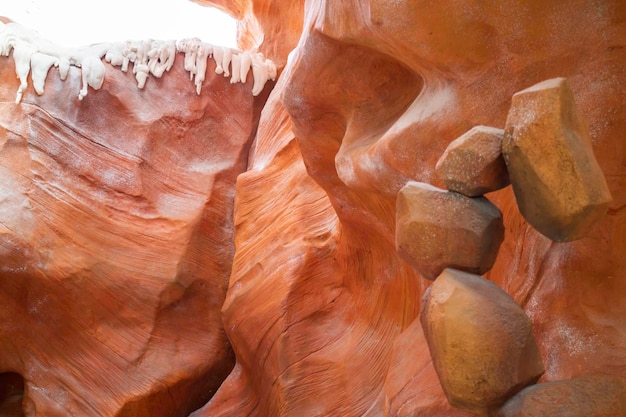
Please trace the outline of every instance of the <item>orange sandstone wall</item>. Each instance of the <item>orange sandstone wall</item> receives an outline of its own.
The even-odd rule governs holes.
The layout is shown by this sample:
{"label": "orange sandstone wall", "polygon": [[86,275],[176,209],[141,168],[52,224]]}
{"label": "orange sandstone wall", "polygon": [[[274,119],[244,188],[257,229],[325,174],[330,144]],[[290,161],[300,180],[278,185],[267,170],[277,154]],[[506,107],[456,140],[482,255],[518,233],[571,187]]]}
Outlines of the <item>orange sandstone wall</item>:
{"label": "orange sandstone wall", "polygon": [[17,83],[10,65],[0,62],[1,133],[0,172],[5,197],[1,202],[0,372],[19,372],[26,379],[25,405],[28,415],[207,416],[468,416],[448,405],[432,365],[418,318],[423,293],[429,284],[397,255],[394,242],[396,193],[410,179],[441,185],[433,172],[437,160],[450,142],[477,124],[503,128],[513,93],[549,78],[566,77],[589,127],[594,150],[614,197],[607,216],[588,237],[571,243],[554,243],[534,231],[521,217],[510,187],[487,196],[503,211],[506,235],[495,266],[486,276],[512,295],[531,318],[546,370],[543,382],[600,372],[626,377],[626,140],[626,64],[626,6],[620,1],[573,0],[565,6],[536,0],[504,5],[483,1],[209,1],[241,19],[240,45],[257,48],[280,65],[281,75],[260,113],[262,102],[249,96],[249,86],[231,86],[221,77],[211,79],[198,98],[178,63],[177,76],[150,81],[144,91],[136,91],[130,75],[108,73],[102,90],[89,94],[81,104],[58,82],[47,85],[46,95],[38,98],[30,90],[19,107],[12,102]]}
{"label": "orange sandstone wall", "polygon": [[149,79],[145,90],[138,90],[132,72],[125,73],[107,65],[103,88],[78,101],[80,71],[73,67],[67,81],[60,81],[57,68],[50,69],[45,95],[37,96],[30,86],[20,104],[13,103],[17,86],[12,57],[0,59],[0,372],[18,373],[26,380],[23,407],[26,416],[186,416],[210,399],[234,364],[233,354],[221,324],[220,315],[234,254],[232,213],[237,175],[246,170],[248,153],[265,97],[254,98],[250,93],[251,83],[233,85],[213,72],[212,61],[202,95],[198,96],[180,57],[171,72],[160,79]]}
{"label": "orange sandstone wall", "polygon": [[[529,0],[506,6],[481,1],[409,2],[319,0],[306,2],[302,35],[264,112],[249,171],[238,179],[235,225],[236,256],[223,313],[226,332],[234,347],[238,364],[212,400],[193,416],[266,415],[299,416],[450,416],[466,414],[448,406],[430,362],[417,316],[426,282],[396,256],[393,240],[396,192],[410,179],[442,186],[434,174],[435,163],[450,142],[477,124],[503,128],[513,93],[548,78],[567,77],[589,128],[595,152],[614,198],[606,219],[581,241],[557,244],[538,234],[521,217],[510,187],[489,196],[503,212],[506,230],[498,260],[487,277],[509,292],[532,319],[545,367],[544,382],[598,372],[626,376],[626,338],[625,191],[624,172],[625,158],[626,100],[621,91],[626,79],[626,9],[621,2],[574,1],[565,7]],[[284,15],[265,22],[267,34],[285,25]],[[268,2],[258,1],[253,6],[262,10]]]}

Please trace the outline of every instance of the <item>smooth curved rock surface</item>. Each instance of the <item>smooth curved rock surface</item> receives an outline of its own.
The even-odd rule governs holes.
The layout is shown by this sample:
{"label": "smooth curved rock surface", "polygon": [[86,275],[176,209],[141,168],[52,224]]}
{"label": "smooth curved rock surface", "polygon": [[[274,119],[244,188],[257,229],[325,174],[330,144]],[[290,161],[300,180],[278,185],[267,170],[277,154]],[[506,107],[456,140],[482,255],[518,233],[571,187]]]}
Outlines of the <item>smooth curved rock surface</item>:
{"label": "smooth curved rock surface", "polygon": [[210,74],[199,97],[183,69],[181,55],[168,77],[157,80],[146,90],[137,90],[133,76],[108,66],[104,87],[79,101],[75,96],[81,78],[74,67],[62,82],[56,68],[51,69],[45,95],[37,96],[30,86],[17,106],[13,98],[17,83],[11,58],[0,59],[0,364],[0,371],[12,371],[25,379],[24,416],[186,416],[209,399],[233,366],[233,355],[221,323],[220,310],[224,300],[234,252],[232,214],[236,176],[246,168],[248,151],[264,99],[251,96],[250,85],[232,85],[222,77]]}
{"label": "smooth curved rock surface", "polygon": [[[576,93],[577,104],[589,123],[593,147],[614,196],[624,189],[622,128],[626,122],[625,99],[619,92],[624,78],[623,22],[626,12],[616,0],[603,5],[581,0],[558,10],[545,2],[531,1],[500,7],[483,1],[456,3],[320,0],[307,2],[301,39],[281,74],[279,94],[292,121],[284,121],[283,109],[267,106],[267,120],[281,121],[258,138],[254,185],[239,184],[238,195],[243,213],[268,216],[286,206],[304,222],[336,224],[333,237],[321,245],[323,254],[312,257],[313,268],[292,270],[263,267],[271,255],[272,262],[294,263],[291,239],[284,233],[294,219],[277,215],[274,227],[241,234],[240,246],[247,265],[259,264],[252,274],[248,266],[232,270],[230,303],[225,307],[228,336],[247,348],[237,352],[238,365],[204,411],[205,415],[228,415],[242,403],[243,415],[265,416],[269,410],[281,416],[296,416],[305,411],[313,415],[411,415],[411,404],[426,402],[429,415],[464,412],[450,410],[426,361],[417,363],[412,355],[400,355],[395,347],[413,340],[416,353],[421,342],[410,330],[425,286],[412,271],[399,270],[393,246],[395,195],[410,179],[441,186],[433,169],[449,143],[476,125],[504,127],[512,94],[547,78],[566,75]],[[551,244],[524,222],[509,188],[489,195],[504,214],[505,238],[491,276],[525,308],[536,327],[547,380],[599,369],[619,374],[626,372],[623,293],[626,289],[620,252],[625,246],[623,209],[626,197],[616,199],[591,238],[562,246]],[[313,181],[298,185],[298,202],[287,193],[270,192],[274,184],[291,183],[304,169],[281,170],[275,163],[286,157],[276,142],[293,126],[300,159]],[[282,323],[301,308],[318,321],[284,327]],[[252,332],[248,311],[255,311],[254,322],[279,323],[280,331]],[[328,280],[337,279],[348,298],[325,296]],[[401,391],[407,408],[393,401],[399,388],[388,379],[392,371],[395,381],[408,381]],[[302,232],[295,241],[318,242],[319,228]],[[320,210],[317,194],[321,189],[327,196],[325,214],[306,215]],[[301,287],[306,295],[287,297],[281,292]],[[274,355],[264,355],[266,345],[282,350]],[[254,7],[267,11],[268,1],[254,1]],[[288,27],[278,17],[271,28]],[[260,193],[262,178],[268,182],[265,195]],[[269,299],[267,285],[278,293]],[[337,339],[335,331],[351,334]],[[321,325],[332,317],[333,327]],[[268,256],[265,242],[273,243]],[[291,361],[294,351],[301,360]],[[284,242],[279,250],[274,241]]]}
{"label": "smooth curved rock surface", "polygon": [[264,1],[250,0],[191,0],[197,3],[216,7],[237,19],[238,25],[237,41],[239,47],[245,50],[257,50],[273,60],[279,68],[285,67],[288,53],[297,45],[302,30],[304,13],[304,0],[268,0]]}

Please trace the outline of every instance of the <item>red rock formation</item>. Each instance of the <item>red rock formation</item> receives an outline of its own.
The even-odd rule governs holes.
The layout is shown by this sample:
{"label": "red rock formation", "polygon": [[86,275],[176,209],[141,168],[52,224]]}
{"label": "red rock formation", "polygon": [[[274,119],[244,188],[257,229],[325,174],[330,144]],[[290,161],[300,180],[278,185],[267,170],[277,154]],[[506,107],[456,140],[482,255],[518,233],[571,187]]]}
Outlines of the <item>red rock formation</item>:
{"label": "red rock formation", "polygon": [[18,372],[25,380],[23,408],[26,416],[186,416],[207,401],[233,366],[233,356],[221,325],[220,315],[234,252],[232,216],[236,176],[246,169],[248,152],[264,99],[252,98],[249,85],[233,85],[211,71],[199,97],[179,57],[173,71],[162,79],[150,79],[145,90],[137,90],[132,74],[108,66],[104,87],[78,102],[80,71],[74,68],[66,81],[60,81],[57,69],[50,70],[45,95],[38,97],[30,86],[20,105],[13,103],[17,84],[12,59],[0,59],[0,372]]}
{"label": "red rock formation", "polygon": [[[302,170],[280,171],[288,154],[273,142],[290,128],[278,104],[265,108],[265,125],[284,121],[256,138],[263,152],[255,154],[264,162],[241,179],[238,189],[237,223],[246,223],[248,217],[274,216],[276,228],[254,227],[254,234],[237,230],[237,259],[245,257],[245,266],[235,262],[224,314],[239,364],[217,394],[197,416],[227,415],[243,408],[242,415],[410,415],[421,410],[431,416],[454,414],[445,403],[428,359],[424,360],[423,339],[415,335],[414,320],[424,284],[393,252],[395,194],[410,179],[437,184],[434,165],[450,142],[477,124],[503,128],[513,94],[546,78],[568,77],[579,107],[590,125],[593,146],[614,196],[608,217],[594,229],[593,236],[571,244],[553,245],[528,226],[518,212],[510,187],[491,196],[503,212],[506,226],[505,248],[489,276],[521,303],[532,318],[547,371],[545,380],[580,375],[595,370],[624,374],[626,371],[623,294],[626,289],[625,266],[619,254],[624,251],[624,142],[621,133],[626,124],[625,97],[618,93],[625,78],[625,10],[617,0],[600,4],[578,0],[563,9],[541,1],[524,1],[504,8],[486,2],[404,2],[319,0],[306,3],[303,33],[291,61],[285,66],[279,90],[290,117],[306,170],[329,198],[323,211],[317,186],[301,177]],[[299,179],[297,200],[287,190],[263,193],[258,189],[264,178],[267,190]],[[285,24],[278,16],[266,29],[269,34]],[[311,226],[298,226],[299,236],[286,234],[297,220]],[[316,244],[315,255],[296,246]],[[253,2],[262,11],[268,2]],[[254,184],[242,179],[254,174]],[[294,263],[307,266],[286,270]]]}
{"label": "red rock formation", "polygon": [[[395,253],[394,242],[396,193],[410,179],[441,186],[434,174],[435,164],[450,142],[477,124],[503,128],[514,93],[549,78],[567,77],[578,107],[589,126],[592,145],[614,199],[605,218],[583,240],[562,244],[553,243],[526,224],[517,207],[510,187],[489,196],[503,212],[506,237],[489,278],[513,296],[531,318],[546,371],[546,382],[596,372],[625,376],[626,211],[625,146],[626,98],[621,92],[626,78],[626,7],[621,0],[573,0],[565,7],[550,2],[530,0],[503,5],[481,1],[458,2],[313,0],[304,2],[206,0],[245,18],[240,37],[243,44],[254,45],[285,68],[262,116],[248,170],[237,182],[234,222],[235,254],[223,312],[224,329],[232,344],[237,364],[214,396],[195,416],[468,416],[448,406],[427,353],[417,317],[426,282]],[[158,389],[181,375],[172,395],[209,396],[218,379],[203,385],[192,382],[192,372],[205,375],[221,351],[192,338],[214,334],[221,298],[198,284],[184,292],[171,282],[179,279],[185,283],[216,265],[227,275],[230,255],[210,250],[227,239],[230,225],[225,206],[217,223],[184,223],[190,219],[213,219],[214,213],[191,203],[157,199],[162,194],[205,200],[207,179],[182,175],[191,157],[219,152],[197,138],[182,155],[149,142],[117,141],[124,133],[158,109],[175,107],[160,90],[106,94],[109,77],[100,93],[89,95],[81,106],[58,98],[49,109],[87,123],[81,132],[113,130],[100,138],[107,146],[128,147],[125,157],[134,149],[156,164],[141,165],[148,200],[184,209],[167,215],[150,237],[144,223],[130,227],[113,208],[124,207],[123,195],[142,195],[133,181],[117,181],[121,191],[107,195],[111,214],[100,219],[97,229],[134,238],[131,242],[112,237],[88,244],[83,241],[42,253],[32,249],[62,238],[36,230],[23,239],[9,242],[10,278],[2,305],[49,303],[66,314],[19,331],[3,320],[3,369],[24,373],[29,396],[29,381],[65,378],[68,387],[76,388],[76,369],[89,369],[89,384],[83,385],[78,415],[86,409],[109,415],[133,398],[156,398],[126,409],[126,415],[151,415],[148,404],[158,407]],[[95,194],[105,182],[127,178],[115,169],[107,181],[103,166],[113,165],[105,147],[90,165],[71,164],[87,146],[79,140],[57,148],[40,148],[50,142],[38,140],[35,177],[13,175],[13,208],[42,193],[59,196],[58,200],[36,198],[40,208],[52,206],[49,222],[61,236],[88,234],[81,225],[97,211],[55,214],[76,204],[63,190],[87,182]],[[129,377],[115,364],[138,356],[134,335],[149,339],[150,329],[128,330],[140,312],[164,311],[151,341],[164,347],[148,351]],[[39,277],[37,270],[20,271],[24,263],[24,255],[51,257],[61,271],[47,287],[15,287],[16,277]],[[126,303],[106,301],[91,319],[78,280],[85,269],[100,286],[95,299],[133,289]],[[28,150],[13,136],[2,152],[10,172],[25,172]],[[117,123],[103,123],[92,116],[102,109],[98,96],[117,101]],[[172,146],[189,137],[184,126],[161,122],[154,135],[170,127]],[[186,308],[188,298],[167,310],[158,309],[160,291],[166,305],[183,293],[205,310]],[[125,268],[140,276],[174,269],[168,280],[141,280],[137,287]],[[135,106],[128,104],[150,94],[157,103],[127,121]],[[76,338],[80,327],[61,332],[74,316],[98,337]],[[121,356],[107,360],[94,356],[103,343],[113,344]],[[40,368],[22,366],[18,359],[40,356],[47,359]],[[11,211],[12,222],[28,223],[33,211]],[[211,199],[236,191],[227,184],[216,182],[222,195],[211,189]],[[64,407],[61,383],[47,393]],[[8,91],[2,84],[0,91],[11,104],[16,85],[14,79]],[[176,275],[176,258],[185,260],[177,266],[202,270]],[[185,403],[181,415],[199,405],[200,397]],[[45,346],[26,342],[34,337],[51,341]],[[58,168],[82,173],[66,179]],[[144,260],[165,259],[147,270]],[[34,314],[16,307],[15,318]],[[289,63],[286,55],[302,35]],[[72,357],[65,353],[72,346],[82,346]],[[189,98],[193,111],[206,108]],[[158,233],[166,234],[174,227],[166,245]],[[254,119],[249,113],[242,125],[250,127]],[[188,344],[207,350],[198,355]],[[60,88],[48,84],[46,95]],[[2,117],[18,117],[7,109]],[[103,384],[116,376],[119,384]],[[53,133],[66,128],[54,123]],[[236,169],[224,176],[233,181]],[[3,67],[6,80],[14,75]],[[195,237],[187,246],[185,236]]]}
{"label": "red rock formation", "polygon": [[288,53],[296,46],[302,29],[304,10],[304,0],[288,1],[224,0],[191,0],[197,3],[216,7],[238,20],[238,46],[245,50],[257,50],[269,57],[281,68],[285,65]]}
{"label": "red rock formation", "polygon": [[562,381],[557,381],[535,385],[525,389],[505,404],[496,417],[527,417],[556,416],[560,415],[570,417],[621,417],[626,415],[626,378],[599,374],[593,374]]}

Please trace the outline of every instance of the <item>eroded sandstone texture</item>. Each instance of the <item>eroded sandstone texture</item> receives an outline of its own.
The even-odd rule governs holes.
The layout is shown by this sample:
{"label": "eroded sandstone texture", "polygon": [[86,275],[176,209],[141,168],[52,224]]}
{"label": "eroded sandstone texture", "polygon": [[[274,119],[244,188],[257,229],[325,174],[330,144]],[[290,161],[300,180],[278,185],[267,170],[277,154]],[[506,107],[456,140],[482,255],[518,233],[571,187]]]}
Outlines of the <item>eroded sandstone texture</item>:
{"label": "eroded sandstone texture", "polygon": [[[234,345],[238,364],[212,400],[196,416],[228,416],[236,409],[249,416],[349,415],[463,415],[447,406],[429,360],[424,358],[424,340],[414,324],[425,284],[393,251],[395,194],[410,179],[439,185],[433,167],[449,143],[477,124],[503,128],[513,94],[540,81],[557,76],[568,77],[581,111],[588,119],[594,149],[613,192],[624,189],[622,133],[625,117],[623,96],[616,93],[624,81],[623,18],[625,12],[617,1],[602,4],[579,0],[563,9],[532,0],[502,7],[482,2],[350,2],[318,0],[306,3],[302,35],[273,94],[284,103],[265,107],[265,130],[257,136],[254,168],[239,179],[236,223],[246,227],[236,230],[237,254],[224,311],[225,328]],[[624,247],[623,197],[613,201],[608,217],[595,228],[591,238],[564,245],[554,245],[527,225],[519,213],[509,187],[491,197],[504,212],[506,238],[491,275],[531,316],[546,369],[545,380],[583,374],[599,369],[618,374],[626,372],[623,329],[624,262],[619,255]],[[278,15],[262,23],[267,34],[288,27]],[[273,219],[274,227],[252,227],[252,217]],[[294,2],[271,2],[273,8],[288,11]],[[267,12],[270,2],[254,1],[252,8]],[[297,140],[297,150],[283,146],[287,140]],[[270,191],[289,183],[284,192]],[[293,127],[295,139],[287,133]]]}
{"label": "eroded sandstone texture", "polygon": [[567,380],[551,382],[532,386],[525,389],[505,404],[497,415],[499,417],[530,417],[553,416],[582,417],[621,417],[626,415],[626,378],[599,374],[593,374]]}
{"label": "eroded sandstone texture", "polygon": [[[25,381],[23,408],[26,416],[185,416],[208,400],[233,366],[233,355],[221,325],[220,315],[234,254],[232,215],[236,176],[246,169],[248,153],[263,101],[250,95],[250,85],[233,85],[211,70],[199,97],[189,80],[180,55],[170,74],[143,90],[136,89],[133,75],[108,66],[104,87],[79,101],[75,93],[80,82],[80,70],[73,68],[65,82],[56,73],[49,77],[45,95],[38,97],[30,87],[18,106],[13,99],[17,85],[12,59],[2,58],[0,65],[0,371],[21,375]],[[15,395],[5,395],[3,409]]]}
{"label": "eroded sandstone texture", "polygon": [[[264,109],[246,170],[235,186],[217,181],[237,174],[217,175],[209,196],[236,195],[232,224],[225,214],[221,222],[186,199],[208,198],[208,177],[177,174],[192,171],[191,156],[226,154],[180,127],[156,142],[120,140],[152,112],[178,107],[172,96],[147,89],[136,96],[151,97],[150,106],[131,118],[134,92],[104,89],[87,97],[81,108],[68,99],[55,101],[48,112],[66,112],[94,132],[105,132],[96,116],[105,108],[94,103],[122,95],[114,115],[118,123],[100,123],[119,132],[102,134],[97,160],[87,165],[72,164],[89,144],[78,139],[52,148],[42,137],[28,147],[18,145],[25,131],[39,132],[38,123],[20,124],[1,154],[14,185],[7,187],[12,207],[37,202],[37,210],[3,211],[4,224],[29,224],[31,215],[54,231],[24,228],[17,231],[26,237],[6,242],[9,271],[3,277],[3,305],[14,306],[14,314],[2,321],[3,368],[26,376],[26,395],[49,396],[65,407],[78,406],[77,415],[112,415],[132,398],[155,398],[127,409],[126,415],[149,416],[166,388],[181,401],[180,416],[202,405],[193,416],[367,416],[470,416],[449,406],[432,365],[418,318],[422,296],[429,283],[396,254],[394,242],[397,192],[410,180],[443,186],[435,175],[435,164],[450,143],[476,125],[504,128],[513,94],[547,79],[566,77],[577,107],[589,127],[591,146],[613,197],[606,215],[579,241],[557,244],[537,232],[521,217],[510,186],[488,196],[504,214],[505,238],[488,278],[512,296],[530,317],[545,370],[542,382],[568,379],[592,373],[626,375],[626,195],[625,156],[626,6],[622,0],[572,0],[566,5],[534,0],[507,3],[475,1],[214,0],[205,0],[243,18],[241,40],[258,48],[281,67],[279,79]],[[143,202],[134,182],[114,169],[106,175],[112,145],[138,148],[121,156],[142,155],[142,186],[171,213],[145,221],[161,223],[155,228],[118,219],[117,209],[128,207],[124,195]],[[189,375],[203,374],[226,354],[201,338],[218,334],[220,306],[224,331],[232,345],[237,363],[213,395],[219,377],[203,386]],[[222,265],[228,284],[225,300],[205,288],[217,288],[212,282],[179,292],[171,277],[186,283],[208,270],[207,262]],[[89,210],[56,214],[89,199],[64,190],[81,190],[85,181],[98,199]],[[100,247],[81,237],[96,228],[81,227],[84,218],[99,219]],[[214,89],[205,85],[199,99],[188,82],[170,91],[189,91],[192,109]],[[47,272],[45,259],[53,259],[59,271],[44,287],[31,284]],[[210,233],[234,233],[235,251],[223,255],[215,248],[229,239]],[[206,107],[205,116],[246,99],[238,98]],[[3,92],[11,104],[17,84],[8,68],[3,67],[11,86]],[[56,390],[29,390],[29,384],[48,378]],[[5,106],[1,117],[17,117],[30,108]],[[116,180],[128,192],[109,192],[105,182]],[[143,278],[170,267],[175,270],[165,279]],[[34,325],[12,325],[30,314],[39,314]],[[108,360],[98,358],[103,345],[116,347]],[[137,321],[135,312],[160,316],[160,320]],[[49,85],[39,103],[48,102],[56,86]],[[89,280],[97,284],[90,299],[83,289]],[[90,317],[86,299],[101,300]],[[172,251],[182,247],[184,261],[176,264]],[[186,390],[167,377],[174,374],[187,382]],[[135,372],[124,372],[115,364],[131,362]],[[36,313],[52,304],[58,316]],[[67,245],[53,244],[64,236],[77,236]],[[53,132],[63,132],[65,125],[48,122]],[[139,323],[159,323],[152,331],[135,325]],[[164,311],[151,296],[162,292]],[[197,227],[184,222],[189,218],[204,219]],[[133,216],[152,215],[143,205]],[[95,208],[108,208],[110,215],[99,217]],[[156,346],[142,355],[135,346]],[[78,169],[81,175],[66,176],[63,170]],[[62,331],[78,320],[84,327]],[[153,132],[176,126],[163,122]],[[23,261],[24,256],[39,257],[44,261]],[[228,214],[225,205],[209,206]],[[193,309],[185,295],[199,303]],[[44,245],[55,252],[34,250]],[[75,382],[88,377],[89,385]]]}

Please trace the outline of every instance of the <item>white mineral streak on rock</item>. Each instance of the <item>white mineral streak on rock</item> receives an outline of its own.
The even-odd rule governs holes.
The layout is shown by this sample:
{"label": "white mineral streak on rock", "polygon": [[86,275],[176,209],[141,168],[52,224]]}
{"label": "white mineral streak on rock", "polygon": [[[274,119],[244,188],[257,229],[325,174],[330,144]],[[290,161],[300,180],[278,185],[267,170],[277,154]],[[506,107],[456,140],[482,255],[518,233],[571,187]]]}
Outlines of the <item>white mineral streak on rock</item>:
{"label": "white mineral streak on rock", "polygon": [[213,49],[213,58],[215,62],[216,66],[215,69],[215,73],[219,75],[225,73],[225,70],[223,64],[223,57],[225,50],[230,48],[224,48],[219,46],[215,46]]}
{"label": "white mineral streak on rock", "polygon": [[247,75],[251,68],[252,59],[250,53],[246,51],[241,54],[240,67],[240,78],[242,83],[245,83],[247,79]]}
{"label": "white mineral streak on rock", "polygon": [[230,81],[231,84],[233,84],[241,81],[240,76],[240,65],[241,59],[239,54],[233,54],[231,61],[231,69],[232,75]]}
{"label": "white mineral streak on rock", "polygon": [[232,50],[229,48],[222,48],[223,50],[222,64],[223,72],[225,77],[229,77],[230,75],[229,67],[232,59]]}
{"label": "white mineral streak on rock", "polygon": [[88,87],[98,90],[102,87],[105,75],[104,61],[126,72],[131,63],[139,89],[143,89],[150,74],[159,78],[173,67],[178,52],[184,53],[184,69],[190,72],[190,80],[194,81],[197,94],[201,93],[202,85],[206,77],[207,61],[212,56],[215,62],[215,72],[229,78],[231,83],[246,82],[248,74],[252,69],[253,81],[252,94],[256,96],[261,93],[267,81],[276,79],[277,71],[275,64],[259,53],[235,50],[202,42],[199,38],[190,38],[177,41],[162,41],[158,40],[128,41],[121,43],[102,43],[80,48],[65,48],[40,37],[38,33],[13,22],[4,24],[0,21],[0,55],[9,56],[12,50],[16,74],[20,81],[16,97],[16,103],[20,102],[24,92],[28,86],[28,76],[30,72],[36,94],[44,94],[44,89],[49,70],[53,65],[58,68],[61,80],[65,80],[72,65],[81,69],[81,88],[78,95],[80,101],[88,94]]}
{"label": "white mineral streak on rock", "polygon": [[64,58],[59,58],[55,63],[55,67],[58,67],[60,76],[60,79],[64,81],[66,79],[69,72],[70,67],[70,63],[68,59]]}
{"label": "white mineral streak on rock", "polygon": [[202,84],[205,79],[206,74],[207,62],[208,58],[213,52],[212,44],[211,45],[202,41],[197,50],[196,61],[196,72],[195,79],[196,91],[198,95],[201,93]]}
{"label": "white mineral streak on rock", "polygon": [[107,49],[107,51],[104,58],[106,62],[114,66],[122,66],[122,71],[126,73],[129,60],[124,54],[125,44],[117,43],[109,43]]}
{"label": "white mineral streak on rock", "polygon": [[162,76],[164,72],[169,71],[173,66],[176,55],[176,45],[175,41],[152,41],[151,48],[148,52],[148,64],[151,74],[158,78]]}
{"label": "white mineral streak on rock", "polygon": [[15,68],[16,74],[20,81],[20,85],[17,90],[15,103],[19,103],[20,102],[24,92],[28,86],[27,77],[30,71],[31,66],[30,58],[37,50],[34,46],[27,42],[18,38],[14,40],[12,45],[13,49],[13,58],[15,62]]}
{"label": "white mineral streak on rock", "polygon": [[184,64],[184,69],[190,72],[190,80],[193,80],[196,70],[196,60],[197,50],[200,45],[201,40],[197,38],[186,38],[188,39],[179,40],[176,45],[177,51],[185,53]]}
{"label": "white mineral streak on rock", "polygon": [[89,86],[98,91],[102,86],[104,80],[105,68],[99,56],[86,55],[88,56],[83,57],[81,64],[82,70],[82,86],[78,97],[81,101],[88,93],[88,88]]}
{"label": "white mineral streak on rock", "polygon": [[38,95],[42,95],[44,92],[44,87],[49,69],[54,65],[58,65],[58,58],[38,52],[32,54],[31,59],[31,76],[33,83],[33,87]]}
{"label": "white mineral streak on rock", "polygon": [[123,56],[122,68],[120,69],[124,72],[127,72],[129,63],[131,62],[135,62],[136,58],[136,54],[133,50],[133,46],[131,41],[126,41],[123,48],[122,52]]}
{"label": "white mineral streak on rock", "polygon": [[133,68],[133,72],[135,73],[135,77],[137,81],[137,85],[139,89],[143,89],[147,80],[150,71],[148,65],[146,64],[140,63],[136,63]]}
{"label": "white mineral streak on rock", "polygon": [[254,82],[252,92],[253,96],[260,94],[268,80],[275,80],[277,75],[277,68],[273,62],[264,58],[263,54],[258,53],[256,54],[252,54],[252,59],[251,63]]}
{"label": "white mineral streak on rock", "polygon": [[133,63],[133,72],[137,81],[138,88],[141,89],[144,87],[150,71],[148,64],[148,53],[152,46],[152,40],[146,41],[133,41],[127,42],[127,47],[125,50],[128,56],[129,61]]}

